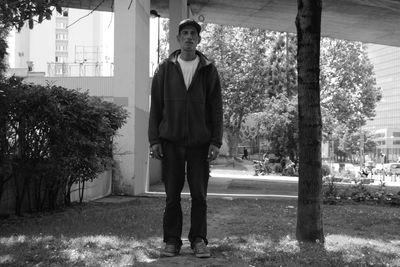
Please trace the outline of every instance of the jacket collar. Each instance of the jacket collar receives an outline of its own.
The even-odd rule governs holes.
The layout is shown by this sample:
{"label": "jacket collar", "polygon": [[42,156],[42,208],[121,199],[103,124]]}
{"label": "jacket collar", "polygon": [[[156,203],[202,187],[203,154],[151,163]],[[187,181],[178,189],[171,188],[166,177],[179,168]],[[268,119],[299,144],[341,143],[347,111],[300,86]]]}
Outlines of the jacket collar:
{"label": "jacket collar", "polygon": [[[198,55],[200,60],[199,63],[201,67],[206,66],[212,63],[205,55],[200,52],[201,51],[196,50],[196,55]],[[177,63],[178,57],[181,52],[181,50],[179,49],[175,51],[169,56],[168,60],[174,63],[175,64]]]}

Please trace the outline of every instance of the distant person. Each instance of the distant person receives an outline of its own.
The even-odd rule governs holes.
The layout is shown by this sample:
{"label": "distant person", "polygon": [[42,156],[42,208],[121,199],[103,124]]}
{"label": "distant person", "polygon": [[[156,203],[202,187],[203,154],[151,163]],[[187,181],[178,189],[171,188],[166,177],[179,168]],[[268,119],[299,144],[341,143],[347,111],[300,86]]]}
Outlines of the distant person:
{"label": "distant person", "polygon": [[244,148],[243,152],[242,161],[244,159],[248,160],[248,153],[247,148]]}
{"label": "distant person", "polygon": [[191,223],[188,238],[196,257],[203,258],[210,257],[210,251],[207,245],[207,203],[206,199],[209,176],[209,163],[217,158],[222,141],[223,113],[220,80],[216,67],[210,60],[196,49],[201,39],[200,35],[201,27],[197,22],[191,19],[185,19],[179,23],[179,32],[177,37],[180,47],[158,66],[152,81],[151,94],[151,104],[148,135],[150,144],[150,156],[162,161],[162,179],[164,183],[166,195],[166,205],[163,218],[163,241],[166,243],[161,255],[168,256],[175,256],[179,254],[182,244],[181,238],[183,221],[181,203],[181,192],[184,186],[185,178],[185,170],[191,197]]}

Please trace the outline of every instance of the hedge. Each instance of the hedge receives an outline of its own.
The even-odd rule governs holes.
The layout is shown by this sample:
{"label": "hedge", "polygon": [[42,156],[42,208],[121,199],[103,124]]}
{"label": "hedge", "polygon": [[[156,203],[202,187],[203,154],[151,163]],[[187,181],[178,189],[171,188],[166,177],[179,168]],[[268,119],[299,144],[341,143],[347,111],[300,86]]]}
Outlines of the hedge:
{"label": "hedge", "polygon": [[128,114],[124,108],[110,102],[105,101],[98,97],[89,96],[88,92],[67,89],[62,87],[49,85],[45,86],[23,83],[21,78],[12,77],[0,79],[0,156],[0,200],[5,185],[8,181],[14,184],[15,189],[16,215],[21,214],[22,202],[28,200],[30,211],[41,211],[45,209],[55,209],[65,205],[70,205],[71,186],[75,183],[80,183],[80,201],[82,201],[85,182],[94,180],[101,172],[111,168],[113,163],[112,144],[113,138],[126,121]]}

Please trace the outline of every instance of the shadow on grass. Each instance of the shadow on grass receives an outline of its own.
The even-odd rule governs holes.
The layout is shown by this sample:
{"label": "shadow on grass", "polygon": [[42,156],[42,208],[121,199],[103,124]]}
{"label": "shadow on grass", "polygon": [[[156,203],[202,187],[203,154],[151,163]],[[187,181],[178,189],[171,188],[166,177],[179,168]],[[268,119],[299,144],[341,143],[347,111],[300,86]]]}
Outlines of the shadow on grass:
{"label": "shadow on grass", "polygon": [[[209,199],[209,238],[212,255],[210,259],[195,259],[186,238],[180,256],[171,258],[160,258],[160,250],[163,246],[161,226],[164,198],[132,198],[130,202],[113,204],[89,203],[81,207],[77,206],[62,212],[19,218],[12,218],[0,221],[0,265],[5,266],[182,266],[400,266],[400,237],[398,233],[398,209],[369,206],[324,206],[326,227],[326,240],[324,244],[298,243],[295,238],[296,201],[290,200],[242,199]],[[190,203],[189,199],[182,199],[182,205],[184,216],[184,233],[188,232]],[[384,216],[385,227],[376,227],[374,222],[381,223]]]}

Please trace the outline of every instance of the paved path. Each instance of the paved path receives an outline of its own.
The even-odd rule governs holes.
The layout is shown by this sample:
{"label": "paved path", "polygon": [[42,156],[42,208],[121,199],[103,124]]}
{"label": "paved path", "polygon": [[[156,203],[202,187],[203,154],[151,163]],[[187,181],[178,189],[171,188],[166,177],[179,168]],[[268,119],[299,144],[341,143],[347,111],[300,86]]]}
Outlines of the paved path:
{"label": "paved path", "polygon": [[[298,195],[298,177],[277,175],[255,176],[251,174],[253,172],[246,170],[234,170],[212,169],[208,189],[208,197],[219,196],[254,197],[285,198],[296,198]],[[376,176],[377,179],[372,183],[378,187],[381,183],[380,179],[385,179],[384,180],[386,186],[392,186],[396,187],[400,186],[400,182],[392,177],[381,177],[379,180]],[[155,194],[163,194],[164,190],[164,185],[160,182],[150,186],[149,191]],[[182,193],[187,195],[190,191],[186,182]]]}
{"label": "paved path", "polygon": [[[217,169],[211,171],[211,175],[208,187],[208,197],[217,196],[228,196],[259,197],[278,197],[293,198],[297,197],[297,184],[298,178],[278,175],[258,176],[253,176],[247,171],[223,170]],[[160,182],[150,186],[149,191],[158,194],[164,191],[164,185]],[[190,192],[186,182],[183,191],[184,195]]]}

